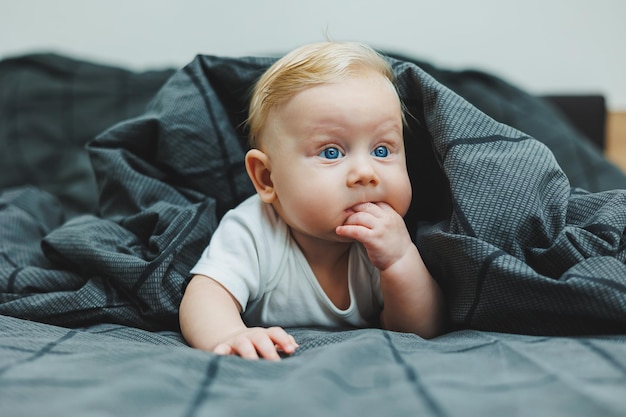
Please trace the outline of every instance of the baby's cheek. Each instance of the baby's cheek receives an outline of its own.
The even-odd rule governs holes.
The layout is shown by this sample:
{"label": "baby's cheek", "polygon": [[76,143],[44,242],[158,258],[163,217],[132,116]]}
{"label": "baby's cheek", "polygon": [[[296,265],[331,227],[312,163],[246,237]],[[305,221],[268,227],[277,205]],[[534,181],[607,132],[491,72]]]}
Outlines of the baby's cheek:
{"label": "baby's cheek", "polygon": [[328,214],[329,208],[325,201],[329,200],[325,196],[317,194],[314,192],[302,194],[298,200],[297,205],[294,209],[298,211],[301,218],[310,220],[315,223],[322,221]]}
{"label": "baby's cheek", "polygon": [[407,212],[411,203],[412,197],[412,190],[409,179],[407,177],[406,180],[399,184],[394,191],[394,196],[393,203],[391,204],[395,211],[403,217]]}

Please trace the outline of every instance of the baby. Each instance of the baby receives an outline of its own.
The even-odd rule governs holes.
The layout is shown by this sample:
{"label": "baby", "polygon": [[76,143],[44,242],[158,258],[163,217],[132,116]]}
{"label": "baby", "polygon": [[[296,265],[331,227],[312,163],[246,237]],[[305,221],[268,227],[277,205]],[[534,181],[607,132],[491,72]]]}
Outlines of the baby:
{"label": "baby", "polygon": [[248,119],[251,147],[245,158],[246,168],[257,193],[224,216],[202,256],[192,271],[193,276],[185,292],[180,308],[180,324],[183,335],[191,346],[222,354],[234,354],[249,359],[280,359],[279,353],[292,354],[298,345],[285,328],[298,326],[351,327],[379,327],[429,338],[441,333],[443,324],[442,295],[411,239],[403,219],[411,202],[411,187],[405,160],[402,107],[393,83],[393,73],[387,61],[369,47],[355,43],[324,42],[304,46],[293,51],[272,65],[256,84],[251,101]]}

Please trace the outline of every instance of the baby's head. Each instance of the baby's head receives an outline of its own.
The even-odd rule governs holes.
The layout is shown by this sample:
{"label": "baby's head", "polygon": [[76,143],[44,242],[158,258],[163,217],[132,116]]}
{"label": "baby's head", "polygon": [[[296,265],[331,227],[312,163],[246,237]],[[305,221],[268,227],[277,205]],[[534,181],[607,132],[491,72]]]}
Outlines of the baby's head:
{"label": "baby's head", "polygon": [[378,73],[387,79],[393,84],[394,78],[392,70],[388,62],[369,46],[363,44],[351,42],[323,42],[305,45],[289,53],[272,65],[256,83],[250,103],[248,122],[250,144],[252,148],[260,147],[263,135],[263,129],[271,112],[283,103],[303,90],[318,85],[338,82],[356,74],[367,71]]}
{"label": "baby's head", "polygon": [[360,44],[326,42],[301,47],[278,61],[262,76],[255,89],[250,108],[249,124],[252,149],[246,154],[246,169],[262,201],[271,204],[279,215],[290,227],[293,235],[315,237],[326,242],[338,239],[334,229],[344,223],[361,203],[386,203],[402,216],[407,212],[411,198],[411,187],[407,171],[404,147],[402,106],[393,82],[392,70],[386,60],[369,47]]}

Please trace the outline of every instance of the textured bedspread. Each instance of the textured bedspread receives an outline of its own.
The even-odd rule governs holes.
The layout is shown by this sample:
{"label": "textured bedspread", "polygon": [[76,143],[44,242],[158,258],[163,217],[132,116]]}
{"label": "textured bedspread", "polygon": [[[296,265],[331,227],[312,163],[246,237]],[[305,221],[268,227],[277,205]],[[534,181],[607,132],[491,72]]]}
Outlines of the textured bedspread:
{"label": "textured bedspread", "polygon": [[535,337],[464,330],[448,334],[431,341],[408,335],[376,330],[335,331],[294,330],[301,347],[296,355],[279,363],[247,362],[237,357],[219,357],[188,348],[180,340],[177,333],[151,333],[119,326],[103,325],[73,330],[2,317],[0,325],[0,401],[3,416],[32,416],[149,415],[153,417],[194,416],[396,416],[623,416],[626,409],[626,345],[624,336],[585,338]]}
{"label": "textured bedspread", "polygon": [[[333,331],[294,329],[301,347],[295,356],[276,364],[216,356],[188,348],[178,334],[177,309],[192,267],[224,212],[254,192],[244,170],[246,101],[249,88],[273,59],[246,58],[232,59],[201,56],[170,77],[143,112],[136,109],[88,144],[92,185],[85,194],[72,174],[49,187],[6,182],[0,194],[0,414],[9,416],[52,415],[276,415],[546,415],[623,415],[626,411],[626,266],[626,178],[542,104],[498,80],[480,75],[468,86],[444,72],[429,74],[410,62],[393,61],[400,94],[409,111],[406,146],[414,199],[406,221],[426,262],[445,292],[453,331],[434,340],[373,329]],[[16,151],[25,125],[20,124],[20,88],[1,88],[1,149]],[[45,74],[65,74],[61,79],[79,79],[77,67],[99,77],[112,71],[53,58]],[[34,166],[13,163],[3,174],[33,179]],[[435,79],[447,80],[459,94],[476,99],[479,106],[507,124],[498,123]],[[74,121],[54,126],[64,132],[82,131],[83,125]],[[159,85],[171,73],[144,74]],[[46,158],[44,151],[40,160],[55,168],[59,158]],[[4,62],[0,75],[15,84]],[[131,80],[129,74],[115,70],[116,79]],[[520,123],[523,112],[530,114],[531,123]],[[56,169],[47,169],[54,183]]]}

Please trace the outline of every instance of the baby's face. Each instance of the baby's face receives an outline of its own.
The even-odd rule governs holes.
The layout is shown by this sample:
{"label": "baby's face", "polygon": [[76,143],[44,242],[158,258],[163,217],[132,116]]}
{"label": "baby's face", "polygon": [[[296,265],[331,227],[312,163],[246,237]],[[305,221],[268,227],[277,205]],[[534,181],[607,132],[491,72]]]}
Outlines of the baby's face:
{"label": "baby's face", "polygon": [[411,199],[411,187],[405,160],[401,106],[396,92],[391,83],[379,73],[365,72],[337,83],[315,86],[297,94],[272,113],[264,130],[264,150],[270,158],[271,176],[277,197],[274,206],[279,214],[293,230],[310,236],[333,241],[343,241],[335,233],[335,228],[343,224],[352,212],[351,207],[364,202],[386,202],[402,216],[407,212]]}

